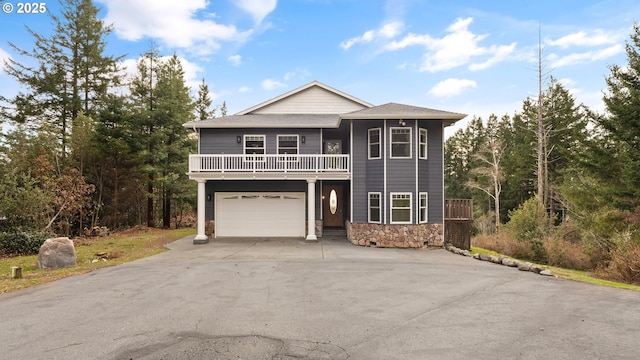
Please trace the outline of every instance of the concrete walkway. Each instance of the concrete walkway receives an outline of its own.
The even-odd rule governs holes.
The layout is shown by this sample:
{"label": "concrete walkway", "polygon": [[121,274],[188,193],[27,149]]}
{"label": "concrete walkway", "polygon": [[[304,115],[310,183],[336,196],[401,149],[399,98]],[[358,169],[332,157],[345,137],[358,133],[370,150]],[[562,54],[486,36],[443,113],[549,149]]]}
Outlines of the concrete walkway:
{"label": "concrete walkway", "polygon": [[193,246],[191,236],[170,244],[171,250],[160,255],[0,296],[0,359],[499,359],[640,359],[640,293],[545,277],[452,254],[443,250],[379,249],[354,246],[341,239],[324,239],[316,243],[288,239],[212,240],[209,244]]}

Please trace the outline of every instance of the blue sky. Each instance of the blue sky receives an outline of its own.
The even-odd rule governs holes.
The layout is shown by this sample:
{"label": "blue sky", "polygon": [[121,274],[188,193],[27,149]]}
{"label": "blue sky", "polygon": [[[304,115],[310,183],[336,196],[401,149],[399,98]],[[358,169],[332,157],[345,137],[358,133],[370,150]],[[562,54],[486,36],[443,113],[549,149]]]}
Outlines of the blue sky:
{"label": "blue sky", "polygon": [[[632,31],[633,22],[640,20],[640,2],[633,0],[463,0],[457,1],[383,0],[244,0],[230,1],[182,0],[94,0],[101,9],[100,17],[115,27],[108,39],[108,52],[113,55],[126,55],[124,64],[132,72],[139,56],[155,43],[164,55],[177,54],[182,59],[189,83],[195,91],[202,77],[208,83],[216,105],[226,101],[230,113],[237,112],[314,80],[319,81],[374,104],[397,102],[486,117],[492,113],[499,115],[519,111],[523,100],[537,93],[537,50],[540,30],[545,72],[559,80],[571,91],[576,101],[600,112],[604,111],[602,96],[609,65],[627,63],[624,47]],[[51,32],[50,18],[40,14],[16,14],[18,1],[4,0],[2,4],[10,3],[15,6],[11,13],[0,13],[0,58],[10,57],[26,62],[7,43],[11,42],[24,49],[32,49],[33,39],[26,31],[25,24],[43,36]],[[17,93],[19,85],[0,71],[0,93],[10,97]],[[56,0],[44,0],[46,7],[56,15],[60,6]]]}

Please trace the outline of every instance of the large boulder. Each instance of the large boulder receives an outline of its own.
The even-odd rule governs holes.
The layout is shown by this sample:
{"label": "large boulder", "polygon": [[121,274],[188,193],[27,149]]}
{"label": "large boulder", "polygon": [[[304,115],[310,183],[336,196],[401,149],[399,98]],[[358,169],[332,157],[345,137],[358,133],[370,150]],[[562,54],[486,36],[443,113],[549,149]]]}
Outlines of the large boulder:
{"label": "large boulder", "polygon": [[77,265],[76,255],[73,241],[66,237],[61,237],[57,238],[51,238],[46,240],[40,248],[36,268],[39,269],[48,269],[72,267]]}

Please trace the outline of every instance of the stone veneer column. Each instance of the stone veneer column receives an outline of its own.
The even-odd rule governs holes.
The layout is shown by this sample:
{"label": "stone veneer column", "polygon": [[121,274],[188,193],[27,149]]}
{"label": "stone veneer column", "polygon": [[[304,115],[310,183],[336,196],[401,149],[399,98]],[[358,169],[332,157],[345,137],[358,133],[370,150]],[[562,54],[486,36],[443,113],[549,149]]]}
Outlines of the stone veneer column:
{"label": "stone veneer column", "polygon": [[205,233],[205,189],[206,179],[197,179],[198,186],[197,189],[197,234],[193,241],[194,244],[203,244],[208,243],[208,237]]}
{"label": "stone veneer column", "polygon": [[309,241],[317,241],[317,237],[315,231],[315,189],[316,179],[307,179],[308,187],[308,192],[307,190],[308,201],[307,208],[308,206],[307,222],[308,228],[306,240]]}

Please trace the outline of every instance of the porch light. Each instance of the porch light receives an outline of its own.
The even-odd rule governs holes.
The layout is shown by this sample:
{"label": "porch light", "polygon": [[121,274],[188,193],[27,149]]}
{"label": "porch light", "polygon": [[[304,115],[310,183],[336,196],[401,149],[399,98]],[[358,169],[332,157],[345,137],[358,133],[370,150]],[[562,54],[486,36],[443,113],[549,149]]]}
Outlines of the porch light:
{"label": "porch light", "polygon": [[241,136],[237,136],[236,139],[237,143],[241,143],[242,142],[242,138]]}
{"label": "porch light", "polygon": [[301,136],[301,143],[305,143],[306,139],[305,136]]}

